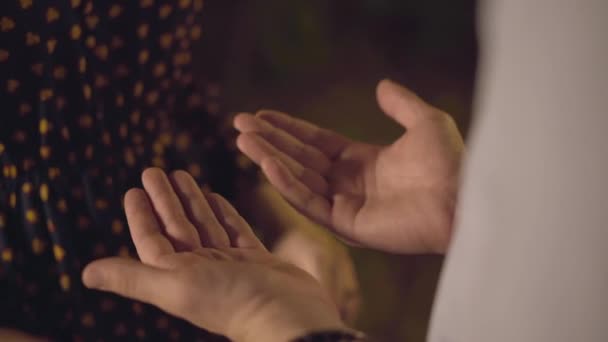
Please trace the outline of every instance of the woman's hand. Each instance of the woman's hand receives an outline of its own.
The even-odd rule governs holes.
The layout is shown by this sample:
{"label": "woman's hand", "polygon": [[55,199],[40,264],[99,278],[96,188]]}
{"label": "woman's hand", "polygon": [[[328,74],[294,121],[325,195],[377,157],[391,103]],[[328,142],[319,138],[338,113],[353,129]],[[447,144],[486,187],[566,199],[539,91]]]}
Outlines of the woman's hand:
{"label": "woman's hand", "polygon": [[408,130],[390,146],[377,146],[354,141],[335,133],[277,112],[261,111],[256,116],[241,114],[235,120],[235,126],[241,133],[237,141],[240,150],[261,166],[268,179],[288,201],[304,215],[329,228],[345,241],[386,251],[403,253],[444,252],[449,244],[458,186],[460,164],[464,147],[462,139],[454,122],[447,114],[429,105],[408,90],[390,81],[384,81],[379,84],[377,94],[379,104],[385,113]]}
{"label": "woman's hand", "polygon": [[88,287],[110,292],[152,304],[199,327],[227,336],[237,341],[287,341],[311,331],[330,329],[346,329],[335,306],[328,295],[310,275],[296,267],[281,261],[266,250],[244,220],[228,202],[217,194],[204,195],[191,177],[184,172],[175,172],[170,179],[159,169],[149,169],[142,175],[145,191],[137,189],[129,191],[125,198],[125,208],[132,237],[141,261],[119,258],[110,258],[96,261],[88,265],[83,272],[83,282]]}

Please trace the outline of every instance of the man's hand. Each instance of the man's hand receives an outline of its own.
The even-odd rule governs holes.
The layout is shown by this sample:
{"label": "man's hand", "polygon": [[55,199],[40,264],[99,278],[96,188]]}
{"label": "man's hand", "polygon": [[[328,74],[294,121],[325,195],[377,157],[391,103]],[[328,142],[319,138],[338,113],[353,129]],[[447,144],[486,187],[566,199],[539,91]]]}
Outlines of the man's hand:
{"label": "man's hand", "polygon": [[184,172],[176,172],[169,179],[159,168],[144,171],[143,180],[145,191],[137,189],[129,191],[125,198],[125,208],[132,237],[141,261],[118,258],[99,260],[88,265],[83,272],[83,282],[88,287],[107,291],[152,304],[199,327],[227,336],[236,341],[287,341],[311,331],[330,329],[345,329],[336,308],[329,296],[310,275],[296,267],[281,261],[266,250],[245,221],[227,201],[217,194],[204,195],[191,177]]}
{"label": "man's hand", "polygon": [[408,90],[390,81],[384,81],[379,84],[377,94],[379,104],[385,113],[407,129],[403,136],[389,146],[378,146],[353,141],[335,133],[277,112],[261,111],[256,116],[241,114],[235,120],[235,126],[241,133],[237,142],[238,148],[260,166],[269,180],[288,201],[304,215],[331,229],[345,241],[390,252],[407,253],[444,252],[449,242],[457,193],[460,164],[464,148],[462,139],[455,124],[449,115],[427,104]]}

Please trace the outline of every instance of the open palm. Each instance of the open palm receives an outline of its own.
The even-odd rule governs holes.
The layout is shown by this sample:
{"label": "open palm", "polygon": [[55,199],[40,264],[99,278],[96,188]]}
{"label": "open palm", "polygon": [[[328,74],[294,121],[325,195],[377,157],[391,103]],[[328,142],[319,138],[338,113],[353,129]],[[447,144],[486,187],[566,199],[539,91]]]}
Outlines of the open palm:
{"label": "open palm", "polygon": [[132,189],[125,195],[125,208],[131,234],[141,261],[123,258],[108,258],[95,261],[87,266],[83,273],[84,284],[91,288],[107,291],[155,305],[169,313],[187,320],[195,325],[240,341],[285,341],[311,331],[329,327],[343,329],[336,306],[314,278],[304,271],[273,256],[255,236],[250,226],[224,198],[216,194],[203,194],[192,177],[183,171],[174,172],[169,179],[160,169],[148,169],[143,176],[144,190]]}
{"label": "open palm", "polygon": [[268,179],[289,202],[306,216],[330,228],[345,241],[391,252],[409,253],[414,252],[442,252],[446,248],[450,233],[457,191],[459,166],[463,151],[463,142],[455,124],[449,115],[427,104],[406,89],[389,81],[382,81],[378,87],[377,96],[382,110],[408,130],[390,146],[379,146],[353,141],[336,133],[274,111],[261,111],[257,115],[241,114],[235,120],[235,126],[241,133],[237,142],[240,150],[261,166]]}

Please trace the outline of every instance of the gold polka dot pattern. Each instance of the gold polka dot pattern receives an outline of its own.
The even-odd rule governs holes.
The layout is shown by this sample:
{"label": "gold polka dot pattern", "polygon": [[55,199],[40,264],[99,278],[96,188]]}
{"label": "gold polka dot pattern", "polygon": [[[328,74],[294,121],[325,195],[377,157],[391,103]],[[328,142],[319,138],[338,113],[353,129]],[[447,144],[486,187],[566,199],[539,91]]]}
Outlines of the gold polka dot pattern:
{"label": "gold polka dot pattern", "polygon": [[203,35],[199,20],[204,1],[198,0],[2,0],[0,4],[0,99],[3,121],[0,125],[0,291],[3,299],[0,308],[0,326],[27,331],[59,341],[135,341],[152,340],[217,341],[221,339],[195,329],[188,323],[171,318],[152,307],[84,289],[80,282],[81,268],[93,258],[112,256],[135,257],[122,209],[122,194],[130,187],[139,185],[139,175],[144,168],[152,165],[190,170],[201,183],[209,183],[217,192],[233,193],[238,174],[253,178],[250,173],[239,172],[236,154],[219,115],[218,92],[197,92],[192,75],[192,45]]}

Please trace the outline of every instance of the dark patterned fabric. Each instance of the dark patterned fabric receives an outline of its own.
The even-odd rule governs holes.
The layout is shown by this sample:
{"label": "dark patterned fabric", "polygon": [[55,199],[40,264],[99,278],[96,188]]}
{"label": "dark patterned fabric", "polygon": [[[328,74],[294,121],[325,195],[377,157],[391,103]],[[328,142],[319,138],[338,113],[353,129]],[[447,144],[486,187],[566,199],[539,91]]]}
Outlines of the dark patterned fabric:
{"label": "dark patterned fabric", "polygon": [[84,289],[80,281],[81,268],[92,259],[114,255],[135,256],[121,206],[121,196],[128,188],[139,185],[140,172],[149,165],[170,169],[185,168],[205,184],[228,196],[234,192],[239,166],[247,167],[246,163],[238,160],[225,135],[226,127],[218,112],[216,100],[219,90],[214,85],[197,93],[191,74],[191,46],[203,33],[198,19],[203,6],[202,0],[2,0],[0,7],[0,327],[12,328],[45,336],[61,341],[212,340],[219,339],[196,329],[187,323],[170,317],[149,306]]}
{"label": "dark patterned fabric", "polygon": [[360,333],[337,331],[326,331],[324,332],[320,332],[312,333],[308,335],[298,338],[291,342],[362,342],[369,341],[364,334]]}

